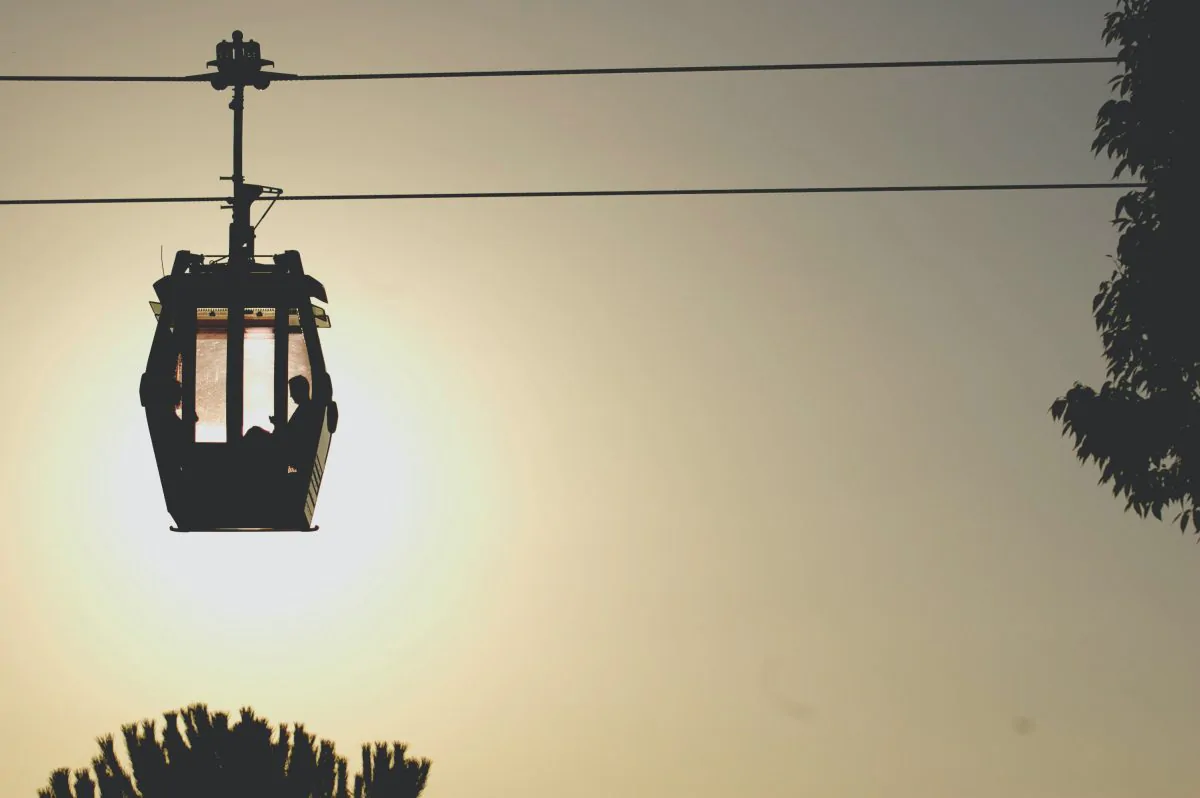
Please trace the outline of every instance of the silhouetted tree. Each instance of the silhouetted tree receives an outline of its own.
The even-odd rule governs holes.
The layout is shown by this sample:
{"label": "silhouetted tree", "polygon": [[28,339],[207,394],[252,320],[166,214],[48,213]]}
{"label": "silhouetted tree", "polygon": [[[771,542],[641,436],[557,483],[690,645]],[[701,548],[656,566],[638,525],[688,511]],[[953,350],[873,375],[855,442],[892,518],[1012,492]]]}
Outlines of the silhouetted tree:
{"label": "silhouetted tree", "polygon": [[[293,731],[281,723],[276,736],[266,720],[256,717],[251,708],[241,709],[240,720],[231,728],[227,713],[210,713],[202,703],[177,712],[164,713],[165,723],[161,740],[156,736],[154,720],[122,727],[130,770],[117,757],[113,736],[99,738],[100,754],[92,760],[92,771],[61,769],[52,772],[48,786],[38,791],[39,798],[350,798],[347,763],[328,740],[317,741],[298,724]],[[424,789],[431,764],[429,760],[407,758],[404,743],[362,745],[362,771],[353,778],[353,798],[416,798]]]}
{"label": "silhouetted tree", "polygon": [[1197,93],[1195,0],[1120,0],[1117,10],[1106,15],[1104,40],[1119,45],[1118,60],[1124,71],[1110,82],[1117,95],[1099,109],[1093,151],[1117,159],[1115,178],[1127,172],[1147,186],[1122,196],[1116,204],[1114,223],[1120,232],[1113,276],[1101,285],[1092,307],[1107,362],[1107,378],[1098,391],[1078,383],[1052,405],[1051,414],[1073,438],[1077,457],[1085,463],[1093,459],[1102,470],[1100,484],[1111,482],[1114,495],[1127,498],[1126,509],[1161,519],[1164,508],[1179,504],[1179,529],[1200,531],[1200,306],[1200,250],[1196,236],[1200,143],[1200,97]]}

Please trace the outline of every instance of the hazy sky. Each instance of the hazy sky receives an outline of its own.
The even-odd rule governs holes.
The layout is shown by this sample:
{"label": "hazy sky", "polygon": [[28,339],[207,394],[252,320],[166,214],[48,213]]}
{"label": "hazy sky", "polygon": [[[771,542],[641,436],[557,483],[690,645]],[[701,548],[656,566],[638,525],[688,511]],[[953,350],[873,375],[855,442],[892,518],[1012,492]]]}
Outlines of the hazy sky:
{"label": "hazy sky", "polygon": [[[176,536],[165,509],[137,391],[151,339],[159,251],[224,252],[228,217],[217,205],[0,207],[4,456],[0,464],[0,795],[32,795],[54,767],[86,765],[99,735],[198,700],[230,712],[247,703],[274,722],[302,722],[352,756],[363,740],[404,740],[433,761],[430,798],[511,795],[539,798],[814,796],[825,798],[1192,797],[1200,785],[1197,605],[1200,601],[1200,548],[1169,525],[1137,520],[1076,459],[1046,410],[1077,379],[1095,383],[1104,373],[1089,301],[1111,270],[1113,191],[1031,194],[723,197],[279,204],[260,229],[259,253],[296,249],[329,291],[332,327],[322,339],[341,412],[312,536]],[[1088,151],[1113,65],[979,69],[283,84],[247,96],[247,178],[294,193],[513,190],[1107,180],[1112,167]],[[55,2],[0,2],[0,74],[186,74],[202,71],[217,41],[241,27],[283,71],[325,72],[581,67],[745,62],[1099,55],[1106,0],[827,0],[607,0],[603,2]],[[230,170],[228,96],[201,85],[0,84],[0,197],[218,195]],[[787,713],[785,700],[811,706],[805,718]],[[1018,716],[1034,718],[1032,734],[1014,733]]]}

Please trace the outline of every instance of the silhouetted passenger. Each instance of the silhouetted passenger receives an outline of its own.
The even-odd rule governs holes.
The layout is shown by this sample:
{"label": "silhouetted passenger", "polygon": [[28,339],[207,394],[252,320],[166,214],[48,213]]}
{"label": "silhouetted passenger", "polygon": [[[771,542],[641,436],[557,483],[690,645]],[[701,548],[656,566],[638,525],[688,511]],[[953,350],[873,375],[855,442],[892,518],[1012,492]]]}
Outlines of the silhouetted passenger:
{"label": "silhouetted passenger", "polygon": [[288,465],[301,471],[301,464],[312,456],[312,441],[319,431],[323,416],[322,409],[311,399],[309,380],[303,376],[298,375],[289,380],[289,388],[292,400],[296,403],[297,407],[286,427],[286,438]]}
{"label": "silhouetted passenger", "polygon": [[[320,409],[311,399],[309,381],[303,376],[298,375],[290,379],[288,384],[291,397],[297,407],[283,431],[283,443],[288,466],[299,471],[301,463],[311,456],[311,442],[320,425],[323,415]],[[248,447],[264,450],[272,444],[275,436],[263,428],[256,426],[246,432],[244,440]],[[276,420],[273,415],[270,419],[274,424]]]}
{"label": "silhouetted passenger", "polygon": [[272,437],[270,432],[258,426],[254,426],[249,429],[243,437],[244,442],[249,446],[262,448],[269,445]]}

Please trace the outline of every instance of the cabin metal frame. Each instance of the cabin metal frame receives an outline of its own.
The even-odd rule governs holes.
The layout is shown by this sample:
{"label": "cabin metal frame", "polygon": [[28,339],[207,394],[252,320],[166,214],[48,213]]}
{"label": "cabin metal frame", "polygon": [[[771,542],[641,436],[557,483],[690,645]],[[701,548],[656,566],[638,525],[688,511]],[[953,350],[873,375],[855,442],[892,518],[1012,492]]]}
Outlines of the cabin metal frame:
{"label": "cabin metal frame", "polygon": [[[256,263],[243,272],[226,265],[205,264],[203,257],[180,250],[170,273],[155,283],[158,322],[140,389],[167,507],[176,524],[174,530],[310,531],[333,432],[337,426],[337,409],[317,330],[330,324],[324,310],[311,304],[313,298],[328,302],[322,283],[305,273],[299,253],[293,250],[274,256],[272,264]],[[273,332],[273,432],[262,444],[247,439],[243,428],[245,328],[268,325]],[[226,331],[225,442],[196,441],[197,336],[205,327]],[[298,430],[288,423],[288,347],[292,334],[302,333],[308,360],[312,408],[308,428]]]}

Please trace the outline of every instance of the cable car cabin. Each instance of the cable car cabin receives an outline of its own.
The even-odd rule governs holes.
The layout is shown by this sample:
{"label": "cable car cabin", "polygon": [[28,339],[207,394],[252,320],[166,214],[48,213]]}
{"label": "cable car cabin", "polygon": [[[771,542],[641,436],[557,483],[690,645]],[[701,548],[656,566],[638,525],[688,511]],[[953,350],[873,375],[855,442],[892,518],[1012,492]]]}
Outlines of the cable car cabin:
{"label": "cable car cabin", "polygon": [[327,302],[323,285],[304,273],[299,254],[293,250],[274,257],[272,264],[253,262],[242,268],[204,263],[203,257],[181,250],[169,275],[155,283],[157,328],[140,390],[167,506],[178,531],[213,530],[313,530],[312,521],[332,435],[337,425],[337,410],[317,331],[330,326],[327,314],[310,299]]}

